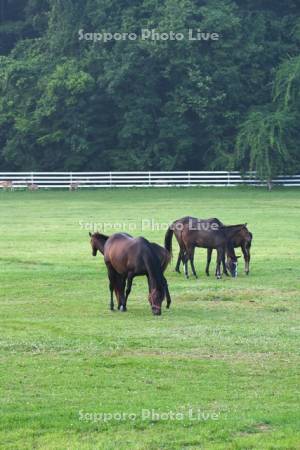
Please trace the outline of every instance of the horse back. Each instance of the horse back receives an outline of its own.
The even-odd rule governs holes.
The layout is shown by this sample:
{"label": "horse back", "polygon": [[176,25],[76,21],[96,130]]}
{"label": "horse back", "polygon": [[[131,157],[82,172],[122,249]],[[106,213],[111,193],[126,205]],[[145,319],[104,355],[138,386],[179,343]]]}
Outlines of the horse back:
{"label": "horse back", "polygon": [[131,236],[121,233],[111,236],[105,244],[104,255],[105,263],[111,265],[119,274],[127,274],[130,272],[137,274],[142,274],[146,273],[146,268],[143,261],[144,261],[143,254],[149,250],[150,243],[143,238],[132,238]]}
{"label": "horse back", "polygon": [[198,247],[209,248],[216,248],[219,246],[224,244],[224,236],[222,230],[219,228],[223,226],[223,223],[216,218],[211,218],[209,219],[199,219],[193,220],[185,224],[181,233],[181,238],[185,246],[187,247],[191,245],[194,245]]}
{"label": "horse back", "polygon": [[248,247],[251,247],[252,240],[253,236],[251,232],[245,227],[246,228],[241,229],[234,237],[232,240],[234,247],[239,247],[245,245]]}

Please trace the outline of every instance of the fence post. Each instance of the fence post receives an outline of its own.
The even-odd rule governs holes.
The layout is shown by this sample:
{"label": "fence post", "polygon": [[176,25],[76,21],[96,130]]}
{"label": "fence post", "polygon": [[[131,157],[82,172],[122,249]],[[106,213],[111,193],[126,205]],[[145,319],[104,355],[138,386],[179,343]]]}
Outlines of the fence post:
{"label": "fence post", "polygon": [[189,187],[191,183],[191,178],[190,177],[191,175],[189,170],[188,175],[188,183]]}
{"label": "fence post", "polygon": [[31,172],[31,183],[33,186],[34,182],[34,174],[35,173]]}
{"label": "fence post", "polygon": [[227,175],[227,186],[230,186],[230,173],[228,170]]}
{"label": "fence post", "polygon": [[110,187],[112,186],[112,174],[110,171],[109,173]]}
{"label": "fence post", "polygon": [[151,186],[151,173],[149,170],[148,177],[149,186]]}

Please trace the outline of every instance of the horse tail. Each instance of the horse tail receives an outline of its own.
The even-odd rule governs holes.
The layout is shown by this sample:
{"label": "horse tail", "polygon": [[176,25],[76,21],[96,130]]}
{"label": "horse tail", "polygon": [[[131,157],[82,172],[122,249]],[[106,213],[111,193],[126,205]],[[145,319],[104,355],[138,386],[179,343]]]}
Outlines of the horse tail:
{"label": "horse tail", "polygon": [[174,228],[173,225],[174,224],[170,225],[165,235],[165,241],[164,245],[166,250],[172,255],[172,240],[174,232]]}

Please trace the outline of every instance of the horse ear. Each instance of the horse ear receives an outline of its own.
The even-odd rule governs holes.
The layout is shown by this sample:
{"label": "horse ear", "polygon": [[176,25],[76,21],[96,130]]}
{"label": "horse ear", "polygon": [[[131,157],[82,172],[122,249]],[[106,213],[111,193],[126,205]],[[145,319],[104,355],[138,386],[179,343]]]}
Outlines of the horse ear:
{"label": "horse ear", "polygon": [[245,223],[244,226],[247,227],[248,223]]}
{"label": "horse ear", "polygon": [[92,237],[91,231],[90,233],[89,231],[89,236]]}

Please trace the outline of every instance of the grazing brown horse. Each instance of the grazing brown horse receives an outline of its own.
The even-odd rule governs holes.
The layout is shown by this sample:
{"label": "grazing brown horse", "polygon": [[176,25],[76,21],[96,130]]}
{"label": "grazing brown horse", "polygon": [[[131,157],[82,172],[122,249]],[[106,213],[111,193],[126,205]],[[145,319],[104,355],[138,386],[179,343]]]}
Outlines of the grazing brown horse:
{"label": "grazing brown horse", "polygon": [[[171,254],[163,247],[156,243],[152,242],[150,243],[160,262],[162,270],[164,273],[171,259]],[[98,250],[101,254],[104,254],[104,247],[106,240],[110,237],[99,233],[96,233],[93,235],[89,233],[93,250],[93,256],[96,256]],[[126,300],[126,304],[129,295],[131,291],[132,283],[134,277],[132,278],[127,278]],[[167,302],[168,308],[171,303],[171,299],[167,284],[166,289],[166,294]],[[133,237],[126,233],[122,233],[131,238]]]}
{"label": "grazing brown horse", "polygon": [[253,238],[253,234],[249,231],[247,227],[245,225],[245,227],[241,229],[241,231],[234,236],[232,240],[233,247],[236,248],[241,247],[242,252],[244,257],[245,265],[245,271],[246,275],[249,275],[250,267],[250,261],[251,257],[250,252],[251,247]]}
{"label": "grazing brown horse", "polygon": [[[234,237],[231,242],[234,248],[238,248],[240,247],[243,253],[245,264],[245,271],[246,275],[249,275],[250,267],[250,260],[251,256],[250,251],[253,237],[252,233],[248,230],[246,226],[239,231]],[[209,268],[213,249],[209,248],[207,250],[207,256],[206,273],[209,277]],[[180,274],[180,264],[183,260],[182,253],[180,249],[175,270]],[[216,219],[209,219],[207,220],[214,221],[220,225],[218,226],[225,226],[220,220]],[[194,218],[186,217],[180,220],[186,221],[187,223],[189,219],[196,220],[200,220]],[[227,267],[228,265],[230,268],[231,262],[229,257],[227,260]],[[226,266],[223,261],[224,272],[226,273]]]}
{"label": "grazing brown horse", "polygon": [[172,237],[174,233],[180,246],[181,255],[183,259],[186,277],[188,278],[188,261],[190,261],[193,274],[197,277],[194,265],[194,253],[196,247],[200,247],[217,250],[217,261],[216,276],[221,279],[221,272],[220,267],[222,262],[226,273],[225,260],[225,255],[227,252],[228,262],[228,267],[232,276],[235,277],[237,273],[237,258],[231,241],[234,237],[246,225],[242,224],[240,225],[226,226],[222,225],[218,219],[212,219],[202,220],[189,217],[185,217],[174,222],[170,226],[165,235],[165,247],[170,253],[172,250]]}
{"label": "grazing brown horse", "polygon": [[[165,269],[170,259],[170,255],[163,248],[156,244],[152,244],[144,238],[134,238],[125,233],[117,233],[109,237],[99,233],[90,234],[93,255],[96,256],[98,249],[104,256],[105,263],[107,267],[111,293],[110,308],[114,310],[113,297],[114,290],[118,301],[118,308],[125,312],[127,309],[126,304],[131,288],[134,276],[146,275],[148,280],[149,292],[149,301],[154,315],[161,315],[161,305],[165,295],[167,298],[167,308],[170,308],[171,300],[166,279],[163,274],[163,268]],[[127,279],[127,284],[126,295],[124,292]]]}

